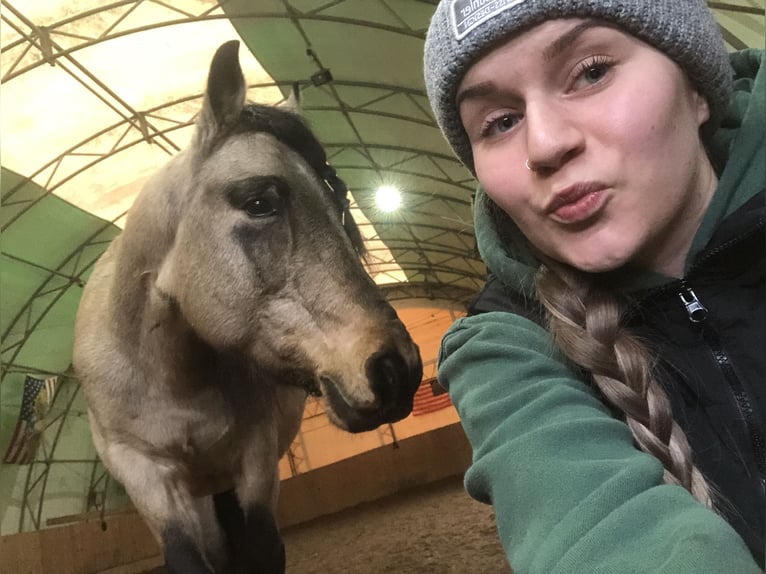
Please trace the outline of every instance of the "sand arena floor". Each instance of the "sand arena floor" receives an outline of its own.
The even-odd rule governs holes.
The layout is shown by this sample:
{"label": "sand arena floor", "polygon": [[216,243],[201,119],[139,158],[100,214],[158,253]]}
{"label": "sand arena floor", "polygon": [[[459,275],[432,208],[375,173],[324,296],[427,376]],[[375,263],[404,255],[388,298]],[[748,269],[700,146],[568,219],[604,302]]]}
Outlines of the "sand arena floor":
{"label": "sand arena floor", "polygon": [[283,531],[287,556],[287,574],[510,574],[511,570],[497,536],[492,508],[475,501],[466,494],[459,477],[415,489],[314,520]]}
{"label": "sand arena floor", "polygon": [[[364,504],[282,530],[287,556],[286,574],[513,574],[497,536],[492,508],[474,501],[464,492],[461,478],[458,477],[419,487],[380,500]],[[164,574],[168,571],[162,565],[144,574]]]}

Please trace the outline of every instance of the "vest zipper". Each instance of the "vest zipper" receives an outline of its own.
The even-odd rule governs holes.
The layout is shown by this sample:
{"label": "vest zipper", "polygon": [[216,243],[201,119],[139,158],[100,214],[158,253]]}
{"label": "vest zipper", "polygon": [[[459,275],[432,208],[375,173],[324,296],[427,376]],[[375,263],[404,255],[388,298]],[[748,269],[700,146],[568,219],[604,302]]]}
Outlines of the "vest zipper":
{"label": "vest zipper", "polygon": [[702,325],[707,317],[708,311],[685,281],[681,281],[680,290],[678,294],[687,312],[690,322],[700,325],[703,338],[709,347],[718,366],[728,384],[749,434],[754,451],[756,463],[759,472],[762,488],[766,488],[766,442],[760,429],[758,417],[754,410],[752,401],[733,368],[731,363],[716,332],[707,325]]}
{"label": "vest zipper", "polygon": [[701,323],[706,319],[708,311],[701,303],[692,289],[683,281],[680,286],[681,288],[679,296],[686,309],[689,319],[693,323]]}

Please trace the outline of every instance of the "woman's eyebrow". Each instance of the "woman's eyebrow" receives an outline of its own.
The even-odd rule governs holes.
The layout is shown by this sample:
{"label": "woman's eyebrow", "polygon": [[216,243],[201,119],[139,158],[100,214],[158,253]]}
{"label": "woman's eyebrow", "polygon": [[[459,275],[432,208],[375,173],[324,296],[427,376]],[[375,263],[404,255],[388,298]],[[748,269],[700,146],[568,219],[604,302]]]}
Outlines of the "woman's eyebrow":
{"label": "woman's eyebrow", "polygon": [[594,27],[612,27],[607,23],[596,20],[588,20],[577,25],[563,34],[558,38],[552,42],[543,51],[543,59],[548,62],[554,59],[566,50],[587,30]]}
{"label": "woman's eyebrow", "polygon": [[460,91],[456,97],[456,108],[460,108],[462,102],[466,100],[466,99],[479,98],[489,95],[495,90],[493,82],[487,81],[470,86],[465,89]]}

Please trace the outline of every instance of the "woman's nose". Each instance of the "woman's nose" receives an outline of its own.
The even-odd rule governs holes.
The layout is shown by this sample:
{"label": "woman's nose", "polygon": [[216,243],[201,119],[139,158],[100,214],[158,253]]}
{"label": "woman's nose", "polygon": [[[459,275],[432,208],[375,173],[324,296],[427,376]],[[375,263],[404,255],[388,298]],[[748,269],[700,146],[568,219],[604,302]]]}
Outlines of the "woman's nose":
{"label": "woman's nose", "polygon": [[539,174],[554,171],[558,169],[573,157],[580,153],[584,146],[584,137],[580,125],[568,110],[554,104],[538,103],[532,104],[528,103],[525,112],[526,135],[528,164],[529,168]]}

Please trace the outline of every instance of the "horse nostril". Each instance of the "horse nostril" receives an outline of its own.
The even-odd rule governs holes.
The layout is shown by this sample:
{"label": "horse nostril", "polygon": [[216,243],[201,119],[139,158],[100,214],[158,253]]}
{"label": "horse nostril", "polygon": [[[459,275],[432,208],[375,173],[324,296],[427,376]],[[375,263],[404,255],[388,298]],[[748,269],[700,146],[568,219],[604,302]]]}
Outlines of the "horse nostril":
{"label": "horse nostril", "polygon": [[384,405],[397,402],[402,395],[406,395],[410,386],[408,380],[408,369],[405,361],[400,354],[392,352],[379,352],[369,358],[366,365],[366,374],[372,385],[373,390]]}

